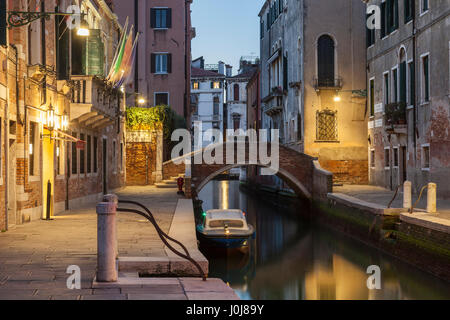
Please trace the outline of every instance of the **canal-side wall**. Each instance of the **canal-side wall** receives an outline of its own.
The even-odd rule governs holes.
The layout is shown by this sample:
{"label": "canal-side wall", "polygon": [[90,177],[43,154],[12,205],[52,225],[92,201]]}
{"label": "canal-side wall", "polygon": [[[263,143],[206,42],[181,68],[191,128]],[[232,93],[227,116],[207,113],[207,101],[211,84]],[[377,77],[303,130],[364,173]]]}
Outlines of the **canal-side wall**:
{"label": "canal-side wall", "polygon": [[405,209],[386,209],[381,206],[363,201],[349,196],[338,194],[329,194],[327,201],[313,201],[314,219],[319,223],[345,233],[360,241],[370,245],[413,265],[422,270],[433,274],[450,282],[450,234],[406,222],[400,220],[400,213]]}

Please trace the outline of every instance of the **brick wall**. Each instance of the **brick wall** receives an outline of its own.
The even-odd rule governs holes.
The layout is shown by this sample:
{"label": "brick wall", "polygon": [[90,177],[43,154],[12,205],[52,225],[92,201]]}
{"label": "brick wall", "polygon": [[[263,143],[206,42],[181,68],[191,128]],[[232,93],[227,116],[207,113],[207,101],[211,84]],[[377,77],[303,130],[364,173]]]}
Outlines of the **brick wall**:
{"label": "brick wall", "polygon": [[156,182],[152,173],[156,170],[156,144],[147,142],[128,142],[126,148],[126,168],[127,172],[126,179],[126,185],[151,185]]}
{"label": "brick wall", "polygon": [[354,184],[368,184],[368,161],[364,160],[319,160],[320,164],[322,168],[333,173],[333,183]]}

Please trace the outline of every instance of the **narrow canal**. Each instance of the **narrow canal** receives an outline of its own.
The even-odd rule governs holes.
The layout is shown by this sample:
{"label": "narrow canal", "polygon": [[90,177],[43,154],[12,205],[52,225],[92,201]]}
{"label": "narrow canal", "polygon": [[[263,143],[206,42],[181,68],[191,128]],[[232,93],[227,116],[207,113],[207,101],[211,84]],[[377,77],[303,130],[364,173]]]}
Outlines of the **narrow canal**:
{"label": "narrow canal", "polygon": [[[319,299],[450,299],[450,284],[421,271],[374,248],[365,245],[340,233],[301,220],[295,210],[282,209],[270,205],[260,196],[250,195],[239,189],[240,181],[218,181],[214,180],[204,187],[198,196],[203,202],[203,210],[216,209],[242,209],[246,214],[248,222],[256,228],[255,238],[249,242],[247,250],[221,250],[201,249],[210,262],[210,277],[218,277],[228,283],[242,299],[278,299],[282,300]],[[369,265],[379,265],[381,272],[381,290],[369,290],[366,283],[369,276],[366,272]],[[296,210],[308,210],[298,206]]]}

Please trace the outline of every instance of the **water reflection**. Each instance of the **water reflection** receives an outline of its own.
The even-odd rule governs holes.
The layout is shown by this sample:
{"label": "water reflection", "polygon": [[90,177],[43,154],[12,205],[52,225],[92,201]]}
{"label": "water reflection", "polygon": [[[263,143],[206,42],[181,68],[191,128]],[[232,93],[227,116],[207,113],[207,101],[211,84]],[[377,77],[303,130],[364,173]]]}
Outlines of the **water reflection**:
{"label": "water reflection", "polygon": [[[242,299],[364,299],[450,299],[450,285],[380,252],[338,233],[299,220],[295,212],[271,207],[260,197],[249,196],[239,190],[239,181],[211,181],[199,194],[204,210],[216,208],[239,208],[247,213],[248,222],[255,227],[256,236],[249,244],[247,251],[215,250],[204,251],[210,262],[210,276],[221,278],[233,288]],[[368,290],[366,284],[367,279],[366,268],[371,265],[380,265],[382,275],[381,280],[382,290]],[[307,210],[298,206],[297,210]]]}

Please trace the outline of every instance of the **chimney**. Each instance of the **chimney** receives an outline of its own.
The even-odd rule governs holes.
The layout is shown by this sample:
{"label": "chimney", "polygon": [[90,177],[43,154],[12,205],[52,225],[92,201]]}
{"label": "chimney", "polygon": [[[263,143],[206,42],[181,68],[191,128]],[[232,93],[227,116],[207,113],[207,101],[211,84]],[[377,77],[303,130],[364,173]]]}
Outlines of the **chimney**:
{"label": "chimney", "polygon": [[232,66],[230,65],[226,65],[226,75],[227,77],[231,77],[232,75]]}
{"label": "chimney", "polygon": [[225,63],[221,61],[219,61],[218,66],[218,73],[224,75],[225,75]]}

